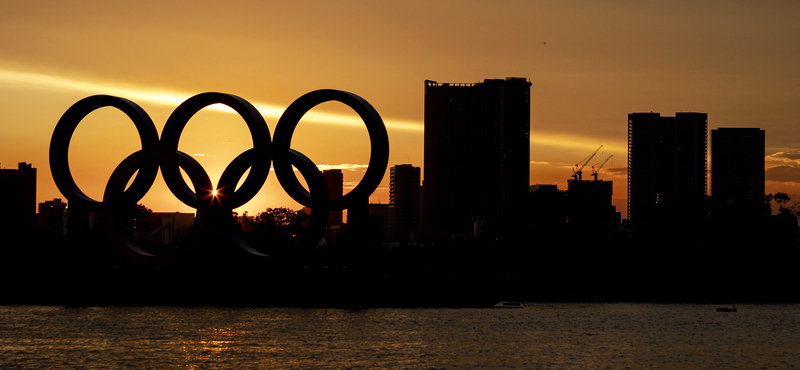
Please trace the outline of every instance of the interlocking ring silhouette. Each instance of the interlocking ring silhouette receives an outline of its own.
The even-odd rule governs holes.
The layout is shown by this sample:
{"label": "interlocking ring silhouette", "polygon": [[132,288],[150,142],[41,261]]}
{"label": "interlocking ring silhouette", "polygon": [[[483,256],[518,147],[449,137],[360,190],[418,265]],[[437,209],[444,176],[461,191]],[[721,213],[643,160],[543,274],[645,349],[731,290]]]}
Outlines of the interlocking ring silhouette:
{"label": "interlocking ring silhouette", "polygon": [[[318,90],[303,95],[292,103],[278,120],[272,141],[266,121],[249,102],[235,95],[219,93],[202,93],[189,98],[177,107],[167,120],[160,138],[151,119],[141,107],[127,99],[104,95],[90,96],[75,103],[65,112],[57,124],[51,140],[49,156],[52,176],[58,188],[73,207],[102,213],[106,230],[112,242],[119,252],[132,261],[143,265],[162,266],[178,260],[188,252],[198,239],[211,211],[219,227],[226,228],[233,241],[248,253],[259,256],[265,256],[247,245],[232,227],[231,211],[252,199],[265,183],[272,163],[279,182],[288,195],[299,203],[312,209],[310,225],[311,240],[318,241],[324,231],[330,210],[350,208],[359,200],[367,199],[380,184],[388,164],[389,144],[385,125],[377,112],[367,101],[352,93],[335,90]],[[317,105],[329,101],[337,101],[345,104],[355,111],[365,123],[370,139],[371,152],[368,168],[360,183],[343,197],[330,199],[328,189],[320,171],[308,157],[290,147],[293,133],[302,116]],[[73,179],[68,162],[69,143],[77,126],[88,114],[101,107],[113,107],[125,113],[135,125],[143,148],[126,157],[114,170],[106,186],[102,202],[94,200],[83,193]],[[140,201],[154,183],[159,168],[170,191],[183,203],[197,210],[194,226],[184,240],[168,253],[155,255],[139,248],[122,229],[121,210]],[[251,134],[253,146],[236,157],[223,172],[215,188],[203,167],[191,156],[178,150],[181,133],[194,114],[213,104],[223,104],[235,110],[244,120]],[[296,167],[310,188],[305,190],[292,168]],[[180,168],[188,175],[194,189],[190,188],[181,175]],[[249,173],[240,187],[235,188],[249,168]],[[132,183],[125,189],[132,177]]]}

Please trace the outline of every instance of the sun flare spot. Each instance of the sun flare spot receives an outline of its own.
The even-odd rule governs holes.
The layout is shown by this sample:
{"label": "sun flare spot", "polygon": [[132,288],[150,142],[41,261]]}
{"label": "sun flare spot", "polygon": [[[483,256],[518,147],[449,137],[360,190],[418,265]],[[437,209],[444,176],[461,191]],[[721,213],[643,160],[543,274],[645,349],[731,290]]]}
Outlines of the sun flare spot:
{"label": "sun flare spot", "polygon": [[216,197],[217,195],[217,190],[215,189],[211,191],[212,195],[212,196]]}

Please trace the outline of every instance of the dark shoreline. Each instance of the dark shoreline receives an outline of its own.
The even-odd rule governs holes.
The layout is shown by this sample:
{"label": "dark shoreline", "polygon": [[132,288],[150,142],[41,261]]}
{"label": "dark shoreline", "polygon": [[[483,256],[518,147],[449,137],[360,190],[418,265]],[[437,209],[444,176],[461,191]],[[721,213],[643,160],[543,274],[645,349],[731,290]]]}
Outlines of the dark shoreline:
{"label": "dark shoreline", "polygon": [[706,284],[697,284],[692,288],[664,285],[654,286],[643,282],[613,289],[596,285],[582,287],[574,282],[545,287],[528,277],[486,276],[449,276],[371,275],[348,271],[320,269],[279,273],[214,273],[195,275],[174,271],[138,273],[96,274],[3,274],[4,287],[0,305],[31,305],[84,307],[89,306],[218,306],[243,307],[369,308],[488,308],[500,301],[571,303],[610,303],[614,302],[736,304],[800,303],[800,295],[778,285],[768,288],[737,290],[729,288],[713,290]]}
{"label": "dark shoreline", "polygon": [[0,305],[121,306],[339,307],[350,308],[409,307],[491,307],[501,301],[546,302],[622,302],[742,304],[747,303],[800,303],[800,279],[796,268],[800,255],[796,240],[767,238],[758,242],[745,238],[735,243],[725,240],[688,242],[676,237],[642,239],[628,238],[587,242],[581,238],[532,242],[481,244],[477,239],[425,246],[390,247],[343,243],[323,248],[305,248],[289,245],[273,248],[267,257],[257,257],[231,245],[222,237],[209,234],[180,259],[163,267],[145,267],[127,260],[100,235],[90,244],[73,244],[63,241],[19,244],[0,259],[0,278],[3,282]]}

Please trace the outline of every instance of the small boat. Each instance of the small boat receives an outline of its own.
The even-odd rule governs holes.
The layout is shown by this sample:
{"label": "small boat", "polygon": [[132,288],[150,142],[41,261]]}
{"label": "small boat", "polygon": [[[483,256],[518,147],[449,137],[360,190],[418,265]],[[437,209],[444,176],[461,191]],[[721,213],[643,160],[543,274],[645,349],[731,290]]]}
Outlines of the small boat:
{"label": "small boat", "polygon": [[512,301],[502,301],[494,305],[495,308],[525,308],[525,307],[524,303]]}
{"label": "small boat", "polygon": [[716,310],[716,312],[737,312],[737,310],[734,303],[733,308],[723,307],[718,307]]}

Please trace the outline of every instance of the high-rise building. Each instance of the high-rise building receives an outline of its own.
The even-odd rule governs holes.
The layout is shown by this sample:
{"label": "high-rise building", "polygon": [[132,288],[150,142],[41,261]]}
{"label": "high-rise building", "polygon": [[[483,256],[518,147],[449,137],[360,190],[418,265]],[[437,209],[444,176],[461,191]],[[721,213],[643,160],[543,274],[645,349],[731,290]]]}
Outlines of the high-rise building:
{"label": "high-rise building", "polygon": [[389,238],[396,240],[409,240],[411,231],[420,227],[420,203],[421,191],[420,180],[421,172],[419,167],[415,167],[410,164],[403,164],[390,167],[390,199],[388,212]]}
{"label": "high-rise building", "polygon": [[530,82],[524,78],[506,78],[505,80],[489,79],[476,83],[441,83],[425,80],[425,101],[424,174],[422,204],[422,227],[426,230],[445,231],[452,234],[472,232],[475,222],[482,221],[500,228],[520,219],[524,211],[529,185],[530,137]]}
{"label": "high-rise building", "polygon": [[758,128],[719,128],[711,131],[711,194],[717,202],[738,203],[763,204],[765,188],[765,131]]}
{"label": "high-rise building", "polygon": [[707,113],[676,113],[676,117],[661,117],[659,113],[633,113],[628,115],[628,217],[634,229],[646,227],[652,221],[657,203],[684,202],[690,197],[697,199],[706,194],[707,144]]}
{"label": "high-rise building", "polygon": [[[330,169],[328,170],[323,170],[322,174],[328,188],[330,199],[335,199],[343,196],[343,174],[341,169]],[[329,230],[335,230],[339,229],[343,222],[343,210],[335,210],[330,212],[329,220],[327,225]]]}
{"label": "high-rise building", "polygon": [[0,235],[2,239],[17,242],[24,240],[33,236],[36,223],[36,178],[37,170],[31,164],[20,162],[17,169],[0,169]]}

